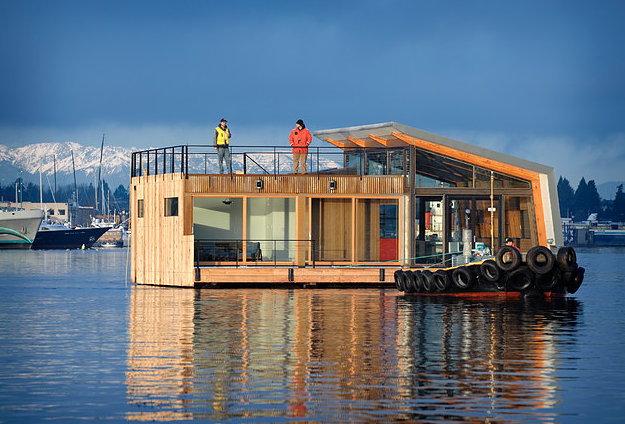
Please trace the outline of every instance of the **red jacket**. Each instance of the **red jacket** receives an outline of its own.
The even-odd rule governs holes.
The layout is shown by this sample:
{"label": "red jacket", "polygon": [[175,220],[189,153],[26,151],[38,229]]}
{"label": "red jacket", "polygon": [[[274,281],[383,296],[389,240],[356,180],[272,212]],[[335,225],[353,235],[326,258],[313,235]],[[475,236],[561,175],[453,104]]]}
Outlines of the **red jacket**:
{"label": "red jacket", "polygon": [[289,138],[290,145],[293,147],[293,153],[308,153],[308,147],[312,140],[309,130],[305,128],[301,130],[296,128],[291,131]]}

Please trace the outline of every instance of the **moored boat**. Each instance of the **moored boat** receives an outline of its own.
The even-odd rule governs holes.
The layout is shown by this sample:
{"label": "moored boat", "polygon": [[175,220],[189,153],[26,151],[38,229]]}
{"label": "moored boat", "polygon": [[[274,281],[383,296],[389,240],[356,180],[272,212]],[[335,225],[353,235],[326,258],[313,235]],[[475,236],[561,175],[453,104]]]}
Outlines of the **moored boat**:
{"label": "moored boat", "polygon": [[33,249],[86,249],[92,247],[95,242],[99,239],[101,235],[108,231],[109,227],[84,227],[69,228],[59,224],[43,224],[37,233],[31,247]]}
{"label": "moored boat", "polygon": [[36,235],[41,222],[42,222],[44,215],[43,211],[39,210],[30,210],[2,208],[0,211],[0,249],[29,249]]}

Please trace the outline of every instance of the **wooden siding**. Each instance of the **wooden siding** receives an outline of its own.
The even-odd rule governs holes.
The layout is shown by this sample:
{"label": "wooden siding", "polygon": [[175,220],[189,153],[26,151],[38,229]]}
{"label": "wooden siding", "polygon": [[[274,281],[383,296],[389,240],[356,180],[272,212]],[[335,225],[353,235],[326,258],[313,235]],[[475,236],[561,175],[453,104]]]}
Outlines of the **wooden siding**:
{"label": "wooden siding", "polygon": [[[184,174],[166,174],[160,175],[136,177],[131,180],[131,198],[132,239],[131,246],[132,252],[131,275],[131,281],[136,284],[146,284],[176,286],[194,286],[193,261],[193,236],[189,231],[185,231],[185,218],[191,210],[187,204],[190,198],[184,194],[185,181]],[[164,199],[170,197],[178,197],[178,216],[164,216]],[[141,219],[137,217],[137,210],[135,206],[138,199],[144,199],[144,215]]]}
{"label": "wooden siding", "polygon": [[[326,194],[351,196],[357,194],[363,195],[376,194],[383,195],[404,194],[404,179],[402,175],[390,176],[334,176],[309,174],[305,176],[285,175],[245,175],[241,174],[225,175],[196,175],[190,175],[186,181],[186,193],[201,194],[235,193],[250,194],[313,194],[326,195]],[[255,187],[258,179],[263,180],[263,189],[259,190]],[[336,181],[336,190],[330,190],[329,185],[331,180]]]}
{"label": "wooden siding", "polygon": [[397,268],[385,269],[385,281],[380,281],[380,268],[342,268],[338,267],[324,268],[293,268],[293,281],[289,281],[289,268],[222,268],[214,267],[212,268],[200,268],[200,282],[207,284],[218,284],[222,285],[233,284],[256,284],[260,282],[270,284],[359,284],[389,284],[394,284],[394,272]]}

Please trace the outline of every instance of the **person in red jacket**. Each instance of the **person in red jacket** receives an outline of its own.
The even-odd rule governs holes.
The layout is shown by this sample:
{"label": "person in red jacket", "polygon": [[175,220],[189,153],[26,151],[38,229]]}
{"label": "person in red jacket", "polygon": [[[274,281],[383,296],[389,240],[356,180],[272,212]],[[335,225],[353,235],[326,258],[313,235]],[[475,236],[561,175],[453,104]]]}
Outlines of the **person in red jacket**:
{"label": "person in red jacket", "polygon": [[306,162],[308,151],[308,147],[312,140],[311,134],[305,126],[303,120],[299,119],[296,124],[296,128],[292,130],[289,137],[289,142],[293,149],[293,160],[294,174],[297,174],[300,162],[301,162],[301,174],[306,174]]}

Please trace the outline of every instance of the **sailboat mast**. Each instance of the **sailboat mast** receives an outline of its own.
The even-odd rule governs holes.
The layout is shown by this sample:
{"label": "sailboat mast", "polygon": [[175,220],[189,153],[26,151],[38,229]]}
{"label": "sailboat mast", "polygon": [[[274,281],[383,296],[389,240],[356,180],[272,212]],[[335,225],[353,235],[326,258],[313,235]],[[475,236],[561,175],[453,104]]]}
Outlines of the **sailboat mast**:
{"label": "sailboat mast", "polygon": [[56,198],[57,192],[57,186],[56,169],[56,157],[57,156],[53,155],[54,165],[54,180],[55,184],[54,189],[54,196],[52,197]]}
{"label": "sailboat mast", "polygon": [[75,204],[76,214],[77,216],[78,206],[79,208],[78,195],[77,186],[75,170],[75,164],[74,159],[73,150],[71,150],[72,163],[74,180],[75,190]]}
{"label": "sailboat mast", "polygon": [[43,212],[43,207],[42,190],[42,176],[41,169],[39,169],[39,178],[40,198],[40,208]]}
{"label": "sailboat mast", "polygon": [[[97,192],[99,187],[101,183],[101,172],[102,166],[103,152],[104,138],[105,140],[105,135],[103,132],[103,135],[101,145],[100,160],[99,164],[98,179],[96,189],[96,211],[98,208]],[[102,205],[104,202],[104,198],[102,195]]]}

